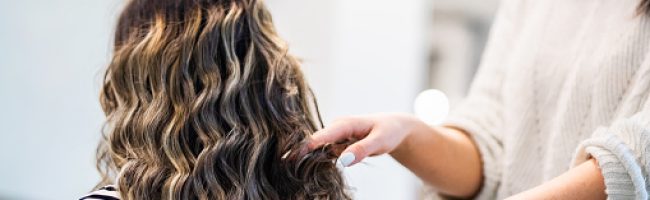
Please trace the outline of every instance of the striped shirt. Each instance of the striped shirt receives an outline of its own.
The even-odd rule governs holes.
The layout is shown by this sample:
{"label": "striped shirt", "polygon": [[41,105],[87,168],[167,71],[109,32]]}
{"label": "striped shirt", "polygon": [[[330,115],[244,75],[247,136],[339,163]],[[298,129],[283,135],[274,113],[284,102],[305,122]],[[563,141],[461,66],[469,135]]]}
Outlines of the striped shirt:
{"label": "striped shirt", "polygon": [[119,193],[116,188],[112,185],[108,185],[103,187],[98,190],[91,193],[79,199],[82,200],[119,200]]}

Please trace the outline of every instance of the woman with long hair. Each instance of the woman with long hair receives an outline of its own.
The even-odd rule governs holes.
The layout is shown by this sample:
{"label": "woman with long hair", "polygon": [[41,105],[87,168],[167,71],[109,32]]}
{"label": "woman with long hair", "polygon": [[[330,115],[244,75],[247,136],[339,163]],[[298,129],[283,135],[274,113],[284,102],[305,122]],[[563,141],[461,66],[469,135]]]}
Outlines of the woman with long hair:
{"label": "woman with long hair", "polygon": [[349,199],[342,177],[334,163],[336,157],[332,144],[308,152],[304,147],[310,135],[322,126],[313,95],[304,78],[298,60],[288,53],[287,47],[276,32],[270,15],[261,0],[130,0],[118,20],[115,36],[113,56],[105,74],[100,99],[107,121],[97,154],[97,163],[103,178],[98,185],[99,190],[83,198],[117,199]]}

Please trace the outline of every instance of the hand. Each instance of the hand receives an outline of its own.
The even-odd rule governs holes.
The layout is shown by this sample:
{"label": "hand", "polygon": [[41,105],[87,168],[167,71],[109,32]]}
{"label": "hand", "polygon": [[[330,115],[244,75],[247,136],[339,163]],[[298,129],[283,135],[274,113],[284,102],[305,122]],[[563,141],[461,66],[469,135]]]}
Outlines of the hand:
{"label": "hand", "polygon": [[[405,114],[375,114],[341,118],[326,128],[315,133],[308,144],[308,149],[312,150],[326,144],[333,144],[336,153],[341,152],[337,165],[348,166],[358,163],[366,157],[388,153],[396,160],[438,191],[449,196],[462,197],[472,197],[480,188],[482,174],[480,156],[477,148],[466,132],[460,129],[451,127],[430,126],[413,116]],[[336,151],[340,147],[345,150]]]}
{"label": "hand", "polygon": [[383,154],[397,152],[402,142],[416,126],[425,124],[411,115],[403,114],[375,114],[371,115],[355,116],[341,118],[335,121],[329,126],[315,133],[312,137],[308,145],[309,151],[328,143],[336,144],[346,142],[351,143],[341,154],[339,158],[339,164],[346,167],[357,163],[369,156],[373,156]]}

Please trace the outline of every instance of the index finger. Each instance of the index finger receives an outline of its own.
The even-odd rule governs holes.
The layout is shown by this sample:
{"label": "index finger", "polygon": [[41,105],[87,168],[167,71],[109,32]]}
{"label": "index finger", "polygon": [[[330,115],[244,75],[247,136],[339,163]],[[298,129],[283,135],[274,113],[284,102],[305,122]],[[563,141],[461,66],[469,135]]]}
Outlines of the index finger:
{"label": "index finger", "polygon": [[336,121],[329,126],[323,129],[316,132],[310,139],[307,146],[310,151],[328,143],[337,143],[344,142],[351,139],[359,140],[367,136],[370,131],[372,127],[372,123],[369,119],[353,117],[350,117],[342,119]]}

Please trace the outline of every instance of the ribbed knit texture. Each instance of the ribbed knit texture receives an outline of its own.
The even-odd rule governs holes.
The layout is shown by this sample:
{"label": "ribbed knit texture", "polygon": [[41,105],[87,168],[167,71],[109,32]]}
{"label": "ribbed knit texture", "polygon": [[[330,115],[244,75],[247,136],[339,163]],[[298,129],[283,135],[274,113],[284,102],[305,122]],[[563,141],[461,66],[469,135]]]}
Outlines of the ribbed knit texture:
{"label": "ribbed knit texture", "polygon": [[597,160],[604,176],[609,199],[648,199],[650,163],[650,71],[650,24],[646,15],[637,15],[636,10],[639,0],[607,0],[589,1],[567,0],[501,0],[502,4],[496,17],[481,65],[466,99],[454,109],[446,124],[465,129],[477,143],[483,161],[484,182],[477,199],[502,199],[534,187],[563,173],[592,157]]}

